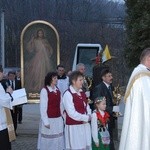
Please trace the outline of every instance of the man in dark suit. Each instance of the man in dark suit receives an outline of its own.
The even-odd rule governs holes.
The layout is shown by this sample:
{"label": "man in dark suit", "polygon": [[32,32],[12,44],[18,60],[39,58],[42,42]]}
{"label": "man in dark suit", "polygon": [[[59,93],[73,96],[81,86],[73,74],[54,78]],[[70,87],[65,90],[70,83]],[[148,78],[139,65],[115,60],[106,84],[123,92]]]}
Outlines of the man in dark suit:
{"label": "man in dark suit", "polygon": [[[22,124],[22,115],[23,109],[23,105],[19,105],[17,106],[18,112],[18,123],[21,124]],[[21,74],[20,70],[17,70],[16,73],[16,78],[15,78],[20,85],[20,89],[21,87]]]}
{"label": "man in dark suit", "polygon": [[[15,72],[11,71],[9,72],[8,73],[8,79],[3,82],[2,83],[3,86],[5,90],[6,90],[8,86],[12,86],[10,87],[14,90],[16,90],[21,88],[21,82],[18,80],[16,80],[16,76]],[[17,116],[18,110],[16,105],[11,112],[14,125],[15,131],[16,133],[17,125]]]}
{"label": "man in dark suit", "polygon": [[113,115],[113,105],[114,107],[113,100],[113,91],[112,82],[113,78],[111,72],[110,73],[109,69],[103,69],[101,72],[101,76],[102,82],[95,87],[93,91],[93,99],[94,99],[101,96],[105,96],[106,100],[106,110],[110,115],[110,121],[108,125],[108,127],[110,135],[111,142],[110,143],[110,150],[114,150],[115,148],[114,149],[113,134],[113,130],[115,126],[115,121]]}

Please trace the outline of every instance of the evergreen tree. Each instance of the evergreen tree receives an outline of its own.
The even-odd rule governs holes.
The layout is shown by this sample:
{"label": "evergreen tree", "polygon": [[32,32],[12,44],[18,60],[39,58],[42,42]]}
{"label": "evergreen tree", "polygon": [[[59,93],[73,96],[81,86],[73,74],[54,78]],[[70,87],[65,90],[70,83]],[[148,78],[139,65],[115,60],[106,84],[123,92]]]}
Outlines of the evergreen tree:
{"label": "evergreen tree", "polygon": [[125,51],[125,53],[129,67],[133,68],[134,67],[138,64],[139,64],[139,57],[143,49],[150,47],[150,1],[148,0],[125,0],[125,1],[127,8],[126,12],[127,12],[126,22],[127,36]]}

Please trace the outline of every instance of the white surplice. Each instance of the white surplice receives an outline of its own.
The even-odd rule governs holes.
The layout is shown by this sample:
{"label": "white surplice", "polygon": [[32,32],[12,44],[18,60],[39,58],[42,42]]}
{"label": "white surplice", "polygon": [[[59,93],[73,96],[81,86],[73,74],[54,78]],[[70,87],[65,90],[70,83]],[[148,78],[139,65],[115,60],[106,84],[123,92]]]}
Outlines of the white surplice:
{"label": "white surplice", "polygon": [[[62,117],[54,118],[48,118],[47,112],[48,104],[48,94],[46,89],[44,87],[41,91],[40,96],[40,109],[41,119],[39,127],[38,147],[39,150],[63,150],[65,146],[64,145],[64,125]],[[53,89],[49,86],[47,86],[49,91],[52,92],[56,92],[57,88]],[[45,125],[50,125],[50,129],[46,128]]]}
{"label": "white surplice", "polygon": [[67,75],[65,79],[58,79],[57,84],[57,86],[60,91],[62,96],[63,96],[64,92],[68,89],[69,85],[69,77],[68,79]]}
{"label": "white surplice", "polygon": [[[65,125],[65,136],[66,150],[91,150],[91,128],[89,123],[83,123],[85,124],[73,125]],[[73,98],[70,92],[68,91],[67,90],[64,94],[63,98],[63,102],[64,108],[65,110],[72,119],[79,121],[88,122],[89,116],[87,115],[91,115],[91,110],[88,104],[87,107],[87,114],[82,114],[77,112],[75,109],[73,101]],[[69,86],[70,90],[72,93],[76,93],[78,94],[72,86]]]}
{"label": "white surplice", "polygon": [[144,65],[140,64],[134,70],[130,78],[127,88],[125,96],[125,100],[126,102],[124,118],[120,144],[119,150],[150,150],[150,71]]}
{"label": "white surplice", "polygon": [[7,128],[7,121],[6,117],[5,108],[11,108],[11,98],[9,94],[5,92],[5,91],[2,85],[1,84],[0,82],[0,131],[1,131]]}

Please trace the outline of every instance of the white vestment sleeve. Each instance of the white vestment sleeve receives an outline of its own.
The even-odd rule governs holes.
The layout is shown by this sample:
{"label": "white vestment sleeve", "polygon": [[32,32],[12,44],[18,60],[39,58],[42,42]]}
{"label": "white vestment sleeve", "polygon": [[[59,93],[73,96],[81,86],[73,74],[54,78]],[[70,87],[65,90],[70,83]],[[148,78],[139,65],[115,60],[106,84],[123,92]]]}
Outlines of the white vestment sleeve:
{"label": "white vestment sleeve", "polygon": [[61,95],[60,107],[61,114],[64,119],[64,108],[62,99],[63,99]]}
{"label": "white vestment sleeve", "polygon": [[41,118],[44,124],[45,125],[49,125],[48,117],[47,113],[48,101],[48,94],[46,90],[46,89],[43,88],[41,91],[40,96],[40,110]]}
{"label": "white vestment sleeve", "polygon": [[66,121],[66,115],[63,103],[63,99],[61,95],[61,100],[60,107],[61,115],[63,118],[65,124]]}
{"label": "white vestment sleeve", "polygon": [[5,91],[1,84],[0,85],[0,107],[12,108],[11,107],[11,98],[9,94],[5,92]]}
{"label": "white vestment sleeve", "polygon": [[94,113],[92,114],[91,125],[92,137],[94,142],[97,143],[99,143],[98,135],[98,131],[97,118],[96,113]]}
{"label": "white vestment sleeve", "polygon": [[91,115],[91,110],[89,104],[87,104],[87,114],[90,115]]}
{"label": "white vestment sleeve", "polygon": [[63,97],[63,104],[66,111],[69,116],[70,117],[75,120],[78,121],[83,121],[88,122],[89,116],[85,114],[78,113],[75,109],[73,101],[73,98],[70,92],[66,91]]}

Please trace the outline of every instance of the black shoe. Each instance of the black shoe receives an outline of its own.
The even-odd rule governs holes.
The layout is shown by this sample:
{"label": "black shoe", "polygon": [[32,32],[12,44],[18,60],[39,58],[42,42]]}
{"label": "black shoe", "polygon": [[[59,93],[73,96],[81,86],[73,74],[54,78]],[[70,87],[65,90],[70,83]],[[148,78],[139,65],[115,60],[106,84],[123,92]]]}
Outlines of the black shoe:
{"label": "black shoe", "polygon": [[22,124],[22,121],[17,122],[20,124]]}

